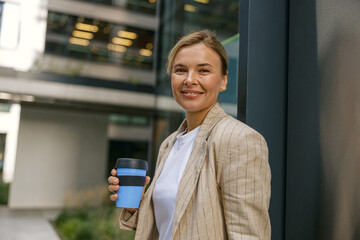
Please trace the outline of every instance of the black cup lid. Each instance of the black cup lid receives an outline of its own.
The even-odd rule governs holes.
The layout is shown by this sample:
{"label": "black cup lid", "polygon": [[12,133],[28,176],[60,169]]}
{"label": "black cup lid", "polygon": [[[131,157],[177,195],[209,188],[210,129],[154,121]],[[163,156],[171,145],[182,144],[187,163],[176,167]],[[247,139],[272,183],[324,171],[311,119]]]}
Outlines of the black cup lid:
{"label": "black cup lid", "polygon": [[115,168],[127,168],[142,169],[147,171],[148,169],[148,165],[147,161],[138,159],[128,158],[118,158],[116,163]]}

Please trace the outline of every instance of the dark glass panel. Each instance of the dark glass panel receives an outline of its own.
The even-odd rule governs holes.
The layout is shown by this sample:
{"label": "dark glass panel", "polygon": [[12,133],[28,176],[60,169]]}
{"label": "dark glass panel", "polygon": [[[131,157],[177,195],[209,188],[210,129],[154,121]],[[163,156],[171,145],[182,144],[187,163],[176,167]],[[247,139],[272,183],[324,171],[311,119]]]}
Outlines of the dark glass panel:
{"label": "dark glass panel", "polygon": [[153,65],[153,60],[152,47],[154,44],[154,31],[151,31],[138,28],[125,26],[96,19],[92,19],[79,16],[75,16],[49,11],[48,18],[45,52],[63,56],[91,61],[113,63],[126,67],[151,70]]}
{"label": "dark glass panel", "polygon": [[77,0],[79,1],[97,3],[95,4],[100,4],[104,5],[113,6],[126,9],[144,14],[156,15],[156,0]]}
{"label": "dark glass panel", "polygon": [[108,175],[110,172],[112,168],[114,168],[117,158],[125,157],[128,158],[134,158],[139,159],[148,160],[148,142],[128,141],[123,141],[111,140],[109,143],[109,154],[108,165],[106,174]]}

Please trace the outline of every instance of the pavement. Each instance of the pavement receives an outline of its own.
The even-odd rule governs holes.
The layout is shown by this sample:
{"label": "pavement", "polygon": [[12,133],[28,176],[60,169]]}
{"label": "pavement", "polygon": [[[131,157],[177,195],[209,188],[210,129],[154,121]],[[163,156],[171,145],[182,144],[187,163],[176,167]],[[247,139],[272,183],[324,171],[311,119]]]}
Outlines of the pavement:
{"label": "pavement", "polygon": [[60,239],[51,223],[52,219],[53,221],[60,212],[59,210],[30,210],[10,209],[6,206],[0,206],[0,240],[60,240]]}

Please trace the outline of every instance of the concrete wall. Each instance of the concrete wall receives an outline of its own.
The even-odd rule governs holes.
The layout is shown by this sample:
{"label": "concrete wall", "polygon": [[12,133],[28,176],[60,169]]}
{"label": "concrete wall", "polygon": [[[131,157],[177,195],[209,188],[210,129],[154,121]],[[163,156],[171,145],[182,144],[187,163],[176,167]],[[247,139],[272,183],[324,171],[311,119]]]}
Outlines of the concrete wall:
{"label": "concrete wall", "polygon": [[360,154],[360,116],[360,70],[359,66],[360,58],[360,2],[352,0],[339,1],[335,0],[307,0],[303,1],[291,0],[289,16],[289,61],[287,142],[286,183],[286,232],[285,239],[298,240],[356,240],[360,239],[360,191],[359,184]]}
{"label": "concrete wall", "polygon": [[77,112],[68,110],[52,109],[30,106],[22,106],[20,121],[17,154],[14,179],[11,185],[9,201],[9,206],[13,208],[56,208],[64,206],[64,197],[71,192],[75,193],[80,190],[97,187],[105,184],[106,178],[105,172],[107,160],[107,131],[108,117],[104,114],[100,114],[84,112]]}
{"label": "concrete wall", "polygon": [[360,1],[348,0],[339,1],[333,0],[316,0],[317,18],[317,34],[319,74],[320,128],[321,163],[321,189],[320,200],[322,204],[319,208],[320,216],[317,239],[335,240],[339,239],[346,240],[360,240],[360,189],[359,185],[360,159],[360,72],[359,64],[360,60]]}

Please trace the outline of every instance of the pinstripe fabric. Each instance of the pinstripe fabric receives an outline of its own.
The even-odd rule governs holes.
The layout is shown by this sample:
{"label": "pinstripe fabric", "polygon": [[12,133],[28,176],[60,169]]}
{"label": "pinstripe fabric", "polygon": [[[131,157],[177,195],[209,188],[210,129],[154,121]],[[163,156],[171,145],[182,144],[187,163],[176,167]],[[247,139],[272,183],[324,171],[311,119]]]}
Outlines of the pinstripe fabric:
{"label": "pinstripe fabric", "polygon": [[[268,151],[266,143],[261,135],[246,125],[228,115],[216,104],[207,115],[194,142],[193,149],[179,186],[173,224],[173,240],[179,240],[202,239],[206,240],[235,239],[245,240],[270,239],[271,229],[268,211],[270,196],[270,184],[271,176],[268,161]],[[154,215],[152,196],[154,184],[161,172],[162,168],[179,132],[186,128],[185,120],[179,130],[168,137],[162,144],[160,148],[156,171],[152,182],[142,201],[138,212],[132,215],[126,211],[122,212],[120,219],[120,228],[137,230],[135,239],[139,240],[150,239],[158,239],[158,235]]]}

